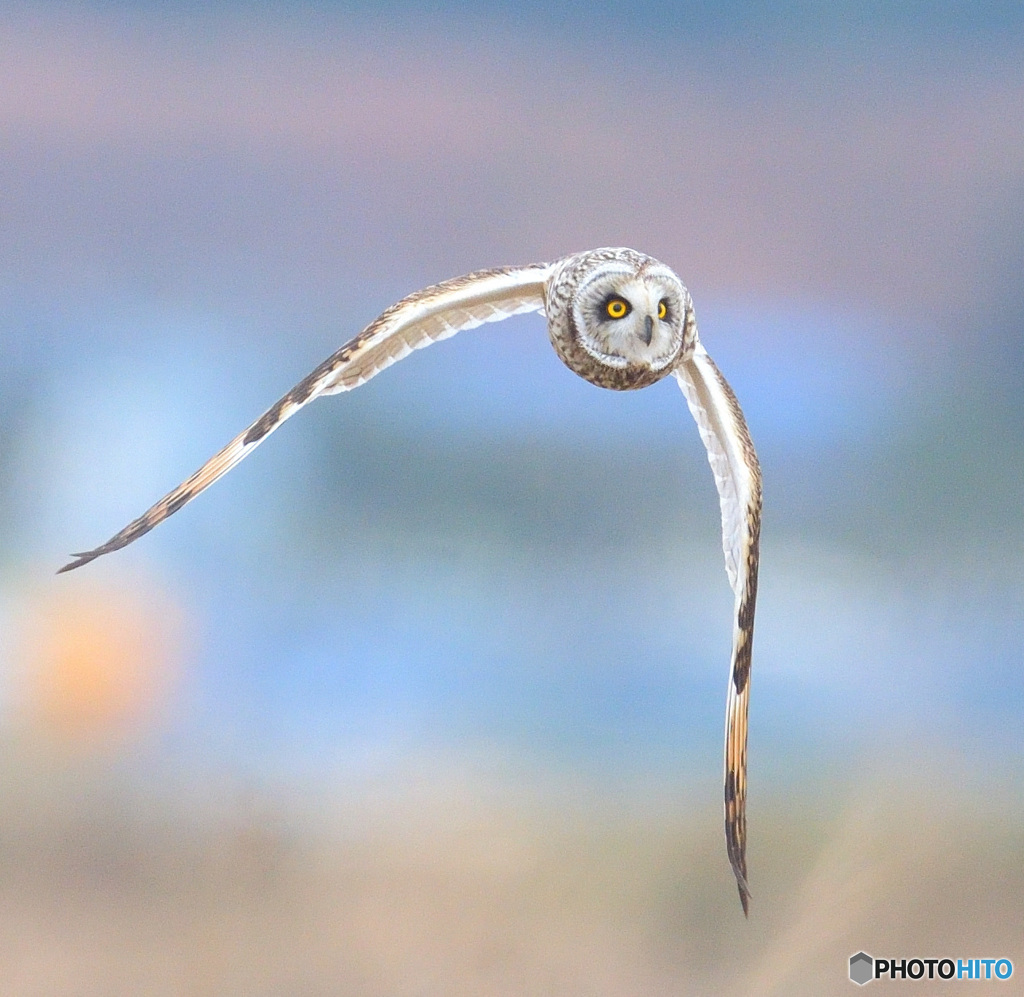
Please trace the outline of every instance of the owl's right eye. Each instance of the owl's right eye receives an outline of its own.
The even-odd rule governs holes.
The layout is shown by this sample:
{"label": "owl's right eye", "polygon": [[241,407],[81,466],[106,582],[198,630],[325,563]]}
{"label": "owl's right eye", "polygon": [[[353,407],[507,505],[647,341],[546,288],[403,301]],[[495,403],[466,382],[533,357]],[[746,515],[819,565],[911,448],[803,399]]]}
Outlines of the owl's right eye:
{"label": "owl's right eye", "polygon": [[606,314],[613,319],[620,319],[626,316],[631,310],[631,305],[624,299],[620,297],[612,297],[606,302],[605,307]]}

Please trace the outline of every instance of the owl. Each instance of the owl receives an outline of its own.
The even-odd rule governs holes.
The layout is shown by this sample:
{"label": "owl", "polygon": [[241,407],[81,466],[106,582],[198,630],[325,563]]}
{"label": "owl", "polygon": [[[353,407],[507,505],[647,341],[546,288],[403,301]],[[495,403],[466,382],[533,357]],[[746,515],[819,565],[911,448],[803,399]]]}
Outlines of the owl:
{"label": "owl", "polygon": [[699,340],[690,294],[670,267],[645,254],[626,248],[605,248],[569,255],[553,263],[482,270],[436,284],[401,299],[320,365],[192,475],[100,547],[79,554],[59,571],[69,571],[133,542],[174,513],[242,460],[282,423],[315,398],[356,388],[412,351],[471,328],[521,313],[543,312],[554,351],[572,371],[599,387],[617,390],[639,389],[670,375],[678,381],[705,445],[720,499],[725,567],[735,599],[726,717],[724,798],[726,846],[745,915],[750,899],[746,865],[746,783],[749,688],[758,567],[762,490],[759,464],[743,414],[733,392]]}

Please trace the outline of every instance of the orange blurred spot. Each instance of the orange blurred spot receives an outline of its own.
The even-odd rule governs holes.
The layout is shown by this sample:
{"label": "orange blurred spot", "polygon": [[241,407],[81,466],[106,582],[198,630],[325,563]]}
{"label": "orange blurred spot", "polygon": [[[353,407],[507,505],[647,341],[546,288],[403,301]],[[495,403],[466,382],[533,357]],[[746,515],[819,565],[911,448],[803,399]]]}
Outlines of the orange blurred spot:
{"label": "orange blurred spot", "polygon": [[75,592],[50,593],[30,609],[24,636],[24,705],[29,718],[47,732],[66,740],[88,743],[124,739],[153,726],[179,666],[181,618],[179,609],[158,592],[77,586]]}

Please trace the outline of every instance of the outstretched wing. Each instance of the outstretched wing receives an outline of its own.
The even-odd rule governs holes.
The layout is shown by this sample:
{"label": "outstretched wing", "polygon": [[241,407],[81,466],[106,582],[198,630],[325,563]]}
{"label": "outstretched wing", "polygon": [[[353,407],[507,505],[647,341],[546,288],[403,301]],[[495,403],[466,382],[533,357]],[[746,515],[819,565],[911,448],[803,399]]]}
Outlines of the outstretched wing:
{"label": "outstretched wing", "polygon": [[740,406],[730,387],[698,339],[693,354],[674,371],[704,442],[720,498],[726,571],[735,596],[735,614],[725,736],[725,830],[728,853],[736,879],[745,915],[750,897],[746,866],[746,788],[749,687],[758,569],[762,490],[760,467]]}
{"label": "outstretched wing", "polygon": [[525,267],[483,270],[437,284],[403,298],[327,359],[196,472],[104,544],[92,550],[71,555],[76,559],[59,570],[68,571],[133,542],[178,510],[243,459],[285,420],[318,396],[352,390],[414,350],[488,322],[498,321],[515,314],[544,309],[544,287],[551,268],[544,263]]}

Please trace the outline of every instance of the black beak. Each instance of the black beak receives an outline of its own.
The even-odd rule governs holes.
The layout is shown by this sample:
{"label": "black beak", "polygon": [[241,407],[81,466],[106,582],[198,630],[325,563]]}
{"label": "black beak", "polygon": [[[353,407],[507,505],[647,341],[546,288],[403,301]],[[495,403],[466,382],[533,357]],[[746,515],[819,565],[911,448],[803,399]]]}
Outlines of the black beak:
{"label": "black beak", "polygon": [[653,335],[653,317],[649,315],[645,319],[644,331],[641,337],[646,345],[650,345]]}

